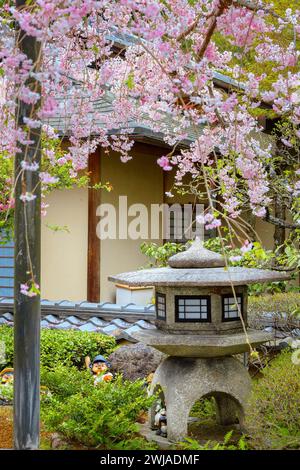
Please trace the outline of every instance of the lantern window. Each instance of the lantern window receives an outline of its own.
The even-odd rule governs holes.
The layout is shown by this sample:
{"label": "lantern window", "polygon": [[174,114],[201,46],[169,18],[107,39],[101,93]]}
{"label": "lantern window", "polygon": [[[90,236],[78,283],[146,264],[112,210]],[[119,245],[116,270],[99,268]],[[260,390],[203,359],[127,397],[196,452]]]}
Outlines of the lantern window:
{"label": "lantern window", "polygon": [[236,294],[236,299],[231,295],[223,295],[222,298],[222,320],[225,321],[235,321],[240,320],[239,312],[239,310],[243,316],[243,299],[242,294]]}
{"label": "lantern window", "polygon": [[166,320],[166,294],[156,293],[156,315],[158,319]]}
{"label": "lantern window", "polygon": [[211,322],[211,307],[210,296],[175,296],[175,318],[177,322]]}

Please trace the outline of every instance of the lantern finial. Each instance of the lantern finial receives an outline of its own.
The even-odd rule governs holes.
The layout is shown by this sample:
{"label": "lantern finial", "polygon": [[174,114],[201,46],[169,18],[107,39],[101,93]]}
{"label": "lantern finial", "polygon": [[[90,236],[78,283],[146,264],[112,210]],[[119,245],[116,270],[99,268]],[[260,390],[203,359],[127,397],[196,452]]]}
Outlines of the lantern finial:
{"label": "lantern finial", "polygon": [[225,262],[224,257],[220,254],[214,252],[205,248],[202,241],[198,237],[195,240],[187,250],[179,253],[170,257],[168,261],[169,266],[173,268],[204,268],[225,267]]}

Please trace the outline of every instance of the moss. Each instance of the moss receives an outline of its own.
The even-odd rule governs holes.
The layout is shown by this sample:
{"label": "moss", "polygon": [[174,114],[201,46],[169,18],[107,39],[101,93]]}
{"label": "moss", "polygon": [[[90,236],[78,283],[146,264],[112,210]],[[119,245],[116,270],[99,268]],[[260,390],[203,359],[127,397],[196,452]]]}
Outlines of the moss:
{"label": "moss", "polygon": [[251,443],[254,448],[265,449],[300,448],[300,366],[293,363],[290,352],[283,352],[263,370],[263,378],[255,381],[247,415],[247,426]]}

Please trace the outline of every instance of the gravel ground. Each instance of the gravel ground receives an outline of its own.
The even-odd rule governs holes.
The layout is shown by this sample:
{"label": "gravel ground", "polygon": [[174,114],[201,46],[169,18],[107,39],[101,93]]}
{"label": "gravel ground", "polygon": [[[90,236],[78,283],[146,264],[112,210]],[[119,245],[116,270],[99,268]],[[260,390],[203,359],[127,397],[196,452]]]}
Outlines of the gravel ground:
{"label": "gravel ground", "polygon": [[0,429],[0,449],[9,449],[13,447],[13,411],[11,406],[0,406],[0,424],[1,422]]}

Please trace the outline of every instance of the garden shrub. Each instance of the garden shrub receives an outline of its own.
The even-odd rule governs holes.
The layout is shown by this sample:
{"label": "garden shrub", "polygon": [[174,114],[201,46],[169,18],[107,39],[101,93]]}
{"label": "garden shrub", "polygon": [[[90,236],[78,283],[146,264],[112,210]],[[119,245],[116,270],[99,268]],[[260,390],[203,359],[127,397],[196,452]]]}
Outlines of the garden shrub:
{"label": "garden shrub", "polygon": [[41,375],[41,382],[51,393],[42,397],[42,419],[47,429],[61,433],[66,439],[80,443],[90,448],[113,449],[128,449],[153,448],[153,446],[138,436],[138,428],[135,422],[140,413],[149,407],[153,399],[147,396],[143,381],[130,382],[124,381],[121,376],[117,376],[113,381],[108,383],[104,382],[94,386],[91,374],[87,371],[80,371],[74,367],[58,366],[56,370],[43,369]]}
{"label": "garden shrub", "polygon": [[274,313],[273,318],[274,322],[279,321],[282,326],[294,328],[299,325],[300,297],[300,294],[295,292],[290,292],[286,293],[279,293],[271,295],[250,296],[248,299],[248,315],[249,325],[256,328],[261,326],[259,322],[264,312],[270,312]]}
{"label": "garden shrub", "polygon": [[291,315],[296,314],[300,306],[300,293],[292,292],[287,293],[277,293],[272,295],[268,295],[250,296],[249,299],[248,311],[250,315],[252,314],[254,315],[261,314],[265,312],[270,312],[285,313]]}
{"label": "garden shrub", "polygon": [[[274,262],[278,265],[284,268],[290,265],[287,254],[283,256],[277,256],[276,251],[269,250],[265,250],[258,241],[251,243],[251,248],[247,251],[242,252],[240,246],[232,246],[232,241],[227,230],[223,228],[224,237],[214,237],[207,239],[204,243],[205,248],[218,253],[225,254],[229,265],[232,266],[238,266],[251,268],[272,269]],[[185,244],[170,242],[161,245],[151,242],[150,243],[144,242],[140,245],[140,249],[143,254],[149,258],[149,264],[145,267],[163,267],[168,266],[168,261],[169,257],[186,249],[191,240]],[[277,281],[279,282],[259,283],[255,283],[248,286],[248,290],[250,295],[273,294],[284,292],[299,292],[299,286],[290,281]],[[295,280],[298,275],[296,269],[291,275],[291,280]],[[289,246],[285,250],[289,252]]]}
{"label": "garden shrub", "polygon": [[[65,331],[59,330],[41,329],[41,364],[46,367],[53,368],[60,364],[67,365],[74,365],[78,367],[84,367],[84,358],[88,355],[91,357],[100,354],[107,356],[115,349],[116,343],[113,337],[97,333],[72,330]],[[5,342],[5,361],[2,366],[13,366],[13,356],[14,352],[13,343],[13,328],[6,325],[0,326],[0,341]]]}
{"label": "garden shrub", "polygon": [[184,250],[185,246],[180,243],[170,242],[160,245],[154,242],[146,243],[148,242],[143,242],[140,246],[140,250],[143,254],[149,258],[149,264],[145,267],[164,267],[168,265],[168,260],[171,256],[176,254]]}
{"label": "garden shrub", "polygon": [[290,352],[283,352],[263,370],[263,377],[254,382],[253,392],[251,398],[248,411],[247,424],[251,441],[251,446],[260,449],[300,448],[300,365],[296,365],[292,361]]}
{"label": "garden shrub", "polygon": [[0,405],[3,404],[12,404],[13,400],[13,386],[12,384],[8,384],[6,385],[0,384]]}

